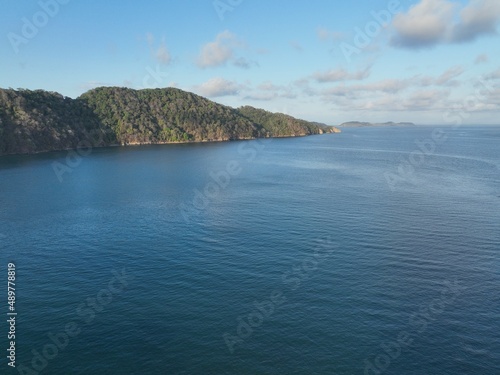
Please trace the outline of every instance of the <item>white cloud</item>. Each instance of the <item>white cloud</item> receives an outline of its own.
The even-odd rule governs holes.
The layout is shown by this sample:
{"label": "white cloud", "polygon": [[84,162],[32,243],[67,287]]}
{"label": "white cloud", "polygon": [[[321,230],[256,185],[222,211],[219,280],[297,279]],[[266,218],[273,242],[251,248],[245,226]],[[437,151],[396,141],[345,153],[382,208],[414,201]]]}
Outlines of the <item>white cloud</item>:
{"label": "white cloud", "polygon": [[336,41],[343,40],[341,39],[345,38],[345,34],[338,32],[331,31],[324,27],[319,27],[317,30],[317,35],[320,40],[325,41],[331,40]]}
{"label": "white cloud", "polygon": [[[451,93],[458,92],[450,87],[461,85],[466,81],[459,80],[465,71],[462,66],[458,65],[449,68],[441,74],[434,76],[425,76],[417,75],[412,77],[397,79],[384,79],[372,82],[362,83],[341,82],[324,89],[302,93],[311,97],[319,97],[323,103],[333,105],[336,110],[349,111],[360,111],[381,112],[385,111],[389,113],[401,111],[434,113],[453,107],[449,100]],[[498,76],[500,79],[500,69],[491,73],[486,78],[492,79]]]}
{"label": "white cloud", "polygon": [[234,53],[233,48],[237,44],[235,35],[227,30],[217,35],[215,41],[208,43],[202,47],[197,62],[198,66],[203,68],[223,65],[233,58]]}
{"label": "white cloud", "polygon": [[325,71],[321,72],[317,72],[312,75],[312,77],[316,82],[321,83],[336,82],[354,80],[362,80],[366,78],[370,75],[370,66],[368,68],[351,73],[346,70],[342,68]]}
{"label": "white cloud", "polygon": [[479,64],[488,62],[489,60],[489,58],[487,54],[481,54],[477,56],[475,60],[475,64]]}
{"label": "white cloud", "polygon": [[[430,105],[430,109],[434,107],[429,99],[431,95],[438,100],[436,92],[448,93],[447,88],[461,84],[462,83],[456,79],[463,74],[464,70],[462,66],[456,66],[447,70],[437,77],[427,76],[423,77],[419,75],[413,77],[401,79],[384,79],[372,82],[360,84],[348,84],[342,83],[332,87],[316,92],[313,91],[305,94],[311,96],[315,96],[320,95],[325,102],[335,101],[351,108],[351,104],[357,108],[367,109],[367,104],[379,106],[384,103],[395,102],[394,111],[405,106],[410,106],[410,102],[414,100],[415,104],[411,109],[419,108],[423,108],[425,100]],[[408,97],[413,92],[419,93]],[[407,99],[403,104],[403,98]],[[389,110],[389,107],[384,107]]]}
{"label": "white cloud", "polygon": [[243,99],[245,100],[264,101],[269,101],[277,98],[276,94],[268,92],[262,92],[260,93],[250,94],[244,97]]}
{"label": "white cloud", "polygon": [[317,29],[317,35],[320,40],[328,40],[329,38],[329,30],[323,27],[321,27]]}
{"label": "white cloud", "polygon": [[170,63],[171,61],[171,56],[164,42],[162,42],[160,46],[157,50],[155,54],[156,59],[160,62],[160,63],[165,65]]}
{"label": "white cloud", "polygon": [[407,80],[393,79],[385,79],[380,81],[372,83],[366,85],[361,87],[369,91],[378,91],[390,93],[397,93],[405,89],[409,86],[409,82]]}
{"label": "white cloud", "polygon": [[465,70],[462,66],[456,66],[449,69],[442,74],[435,80],[435,84],[440,86],[447,85],[451,85],[449,84],[453,82],[453,80],[463,74]]}
{"label": "white cloud", "polygon": [[243,57],[238,57],[240,58],[235,58],[232,62],[233,65],[240,68],[247,69],[251,68],[253,66],[258,66],[258,63],[254,61],[249,60]]}
{"label": "white cloud", "polygon": [[381,93],[386,93],[395,94],[409,87],[410,85],[410,80],[388,79],[383,80],[365,84],[349,85],[344,85],[344,84],[323,90],[322,95],[326,97],[336,96],[337,97],[344,97],[354,99],[372,97]]}
{"label": "white cloud", "polygon": [[[358,96],[353,98],[349,97],[336,97],[334,101],[342,110],[355,111],[384,112],[392,114],[399,111],[410,112],[429,112],[446,109],[448,105],[447,101],[450,94],[449,90],[439,90],[419,90],[413,91],[408,94],[403,96],[399,93],[382,92],[376,95]],[[332,98],[326,95],[322,100],[327,103],[332,103]]]}
{"label": "white cloud", "polygon": [[447,25],[451,24],[455,9],[455,4],[446,0],[422,0],[416,5],[412,6],[406,14],[402,13],[395,16],[393,21],[393,25],[397,33],[392,42],[395,46],[410,47],[422,47],[436,44],[442,41],[446,38],[447,30]]}
{"label": "white cloud", "polygon": [[[500,111],[500,88],[490,88],[486,95],[487,95],[485,101],[477,104],[481,107],[480,110],[491,111],[496,111],[496,112]],[[498,117],[497,115],[496,120],[498,123]]]}
{"label": "white cloud", "polygon": [[404,109],[409,110],[422,110],[426,111],[437,107],[443,100],[449,96],[449,92],[441,90],[423,90],[419,91],[416,91],[405,100],[403,101],[402,105]]}
{"label": "white cloud", "polygon": [[275,91],[283,89],[283,88],[284,87],[273,84],[271,81],[265,81],[258,85],[257,88],[263,91]]}
{"label": "white cloud", "polygon": [[302,93],[308,96],[313,96],[317,95],[318,91],[316,88],[311,87],[310,80],[307,78],[302,78],[293,82],[293,86],[294,86],[299,89]]}
{"label": "white cloud", "polygon": [[495,80],[500,79],[500,68],[498,68],[498,69],[486,75],[485,74],[485,79],[490,80]]}
{"label": "white cloud", "polygon": [[303,52],[303,48],[301,44],[297,41],[291,41],[290,43],[291,47],[297,51],[298,52]]}
{"label": "white cloud", "polygon": [[495,34],[498,25],[500,21],[500,2],[497,0],[471,0],[469,4],[460,13],[461,20],[454,28],[452,37],[454,41],[460,42],[473,40],[484,34]]}
{"label": "white cloud", "polygon": [[156,60],[163,65],[169,65],[172,59],[165,42],[164,37],[162,40],[158,48],[155,48],[155,38],[153,34],[148,32],[145,38],[150,50],[152,57]]}
{"label": "white cloud", "polygon": [[154,43],[154,36],[153,34],[148,32],[146,35],[146,40],[149,46],[152,46]]}
{"label": "white cloud", "polygon": [[201,49],[196,62],[200,68],[205,68],[222,66],[230,63],[234,66],[239,68],[248,69],[254,66],[258,66],[258,62],[242,57],[235,56],[238,48],[245,48],[245,44],[235,36],[236,35],[226,30],[226,31],[220,33],[216,36],[215,40],[204,45]]}
{"label": "white cloud", "polygon": [[395,16],[393,23],[395,34],[391,41],[394,46],[408,48],[416,48],[431,47],[443,43],[459,43],[472,41],[483,35],[495,34],[500,21],[500,0],[469,0],[468,4],[462,7],[459,2],[446,0],[422,0],[417,4],[411,7],[407,13],[401,13]]}
{"label": "white cloud", "polygon": [[223,78],[217,77],[218,78],[213,78],[195,88],[202,96],[211,97],[217,97],[234,95],[238,94],[242,86],[232,81],[227,80]]}
{"label": "white cloud", "polygon": [[93,80],[91,81],[87,81],[80,85],[81,88],[85,90],[89,90],[94,88],[99,87],[113,86],[114,85],[108,82],[98,81]]}
{"label": "white cloud", "polygon": [[260,84],[254,89],[249,89],[250,93],[243,99],[249,99],[253,100],[266,101],[278,98],[295,99],[297,95],[292,85],[277,85],[269,81],[265,81]]}
{"label": "white cloud", "polygon": [[461,66],[455,66],[450,68],[437,77],[427,76],[417,76],[412,78],[415,85],[426,86],[439,86],[446,87],[457,86],[461,83],[456,79],[460,76],[465,72],[464,68]]}

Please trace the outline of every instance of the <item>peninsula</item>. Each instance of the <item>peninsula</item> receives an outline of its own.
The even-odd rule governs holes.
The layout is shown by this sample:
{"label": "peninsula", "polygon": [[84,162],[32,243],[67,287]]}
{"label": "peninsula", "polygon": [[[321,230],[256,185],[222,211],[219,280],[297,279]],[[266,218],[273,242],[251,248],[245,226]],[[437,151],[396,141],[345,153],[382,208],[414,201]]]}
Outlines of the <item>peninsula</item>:
{"label": "peninsula", "polygon": [[24,154],[89,147],[100,147],[120,145],[179,143],[221,141],[274,137],[290,137],[339,132],[337,128],[324,124],[310,122],[279,113],[273,113],[248,106],[241,107],[237,109],[216,103],[193,93],[174,88],[150,89],[136,90],[128,88],[110,87],[101,87],[90,90],[74,100],[58,93],[41,90],[11,89],[0,89],[0,155],[13,154]]}

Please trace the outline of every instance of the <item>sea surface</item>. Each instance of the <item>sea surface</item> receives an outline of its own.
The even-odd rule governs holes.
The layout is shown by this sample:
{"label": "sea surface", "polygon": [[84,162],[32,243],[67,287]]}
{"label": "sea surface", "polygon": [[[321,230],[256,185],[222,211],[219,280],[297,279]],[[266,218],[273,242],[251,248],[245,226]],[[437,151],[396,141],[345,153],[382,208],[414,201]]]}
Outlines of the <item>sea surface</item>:
{"label": "sea surface", "polygon": [[[341,134],[235,142],[92,149],[77,153],[67,151],[27,156],[0,157],[0,281],[3,285],[0,309],[1,374],[94,375],[242,374],[255,375],[374,374],[415,375],[500,374],[500,126],[345,128]],[[16,369],[7,366],[7,263],[16,264]]]}

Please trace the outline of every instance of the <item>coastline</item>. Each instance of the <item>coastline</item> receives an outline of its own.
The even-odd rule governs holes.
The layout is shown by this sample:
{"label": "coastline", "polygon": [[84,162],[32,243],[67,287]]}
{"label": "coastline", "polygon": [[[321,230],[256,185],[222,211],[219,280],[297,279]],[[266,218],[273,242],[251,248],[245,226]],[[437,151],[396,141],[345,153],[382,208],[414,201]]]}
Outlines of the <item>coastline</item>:
{"label": "coastline", "polygon": [[8,156],[24,156],[46,154],[58,152],[84,150],[100,149],[104,148],[125,147],[156,145],[176,145],[199,144],[212,143],[231,142],[246,141],[250,140],[267,139],[290,138],[317,136],[328,134],[336,134],[341,133],[340,129],[334,128],[335,130],[328,132],[309,134],[275,136],[259,137],[248,137],[229,139],[215,139],[196,141],[170,141],[148,142],[115,143],[114,144],[86,147],[67,148],[46,150],[22,153],[10,153],[0,154],[0,158]]}

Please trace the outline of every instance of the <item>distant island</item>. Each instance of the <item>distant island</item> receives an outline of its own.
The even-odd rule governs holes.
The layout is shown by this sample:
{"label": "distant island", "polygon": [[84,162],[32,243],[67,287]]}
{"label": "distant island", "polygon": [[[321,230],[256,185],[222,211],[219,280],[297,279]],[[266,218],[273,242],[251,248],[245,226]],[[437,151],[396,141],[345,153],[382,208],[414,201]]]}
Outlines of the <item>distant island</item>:
{"label": "distant island", "polygon": [[182,143],[237,140],[276,137],[291,137],[340,132],[337,128],[324,124],[297,119],[291,116],[246,106],[237,109],[216,103],[193,93],[174,88],[150,89],[137,90],[117,87],[101,87],[90,90],[74,100],[58,93],[41,90],[11,89],[0,89],[0,155],[15,154],[26,154],[69,149],[123,145]]}
{"label": "distant island", "polygon": [[379,126],[415,126],[415,124],[411,122],[401,122],[397,123],[393,122],[377,123],[364,122],[354,121],[349,121],[351,122],[346,122],[339,125],[339,127],[358,127]]}

